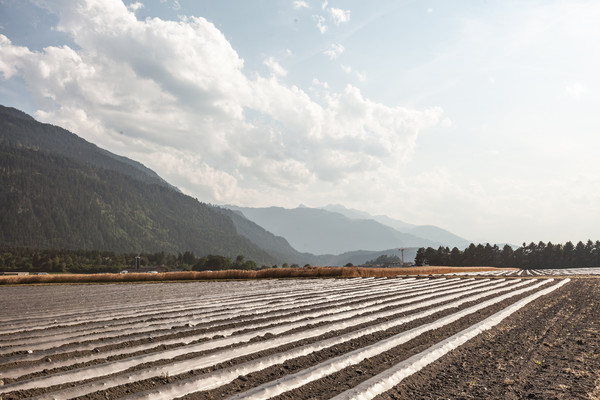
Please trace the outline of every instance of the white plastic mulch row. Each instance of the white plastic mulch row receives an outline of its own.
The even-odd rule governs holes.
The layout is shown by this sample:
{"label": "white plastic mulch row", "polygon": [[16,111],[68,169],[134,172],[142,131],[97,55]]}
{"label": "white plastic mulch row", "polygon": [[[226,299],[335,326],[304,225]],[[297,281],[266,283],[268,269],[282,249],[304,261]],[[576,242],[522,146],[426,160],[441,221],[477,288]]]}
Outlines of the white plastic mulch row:
{"label": "white plastic mulch row", "polygon": [[[436,307],[430,308],[423,311],[375,325],[330,339],[323,340],[317,343],[304,346],[236,366],[206,374],[199,377],[185,380],[168,385],[155,390],[137,394],[131,398],[165,399],[178,397],[199,391],[213,389],[230,382],[241,375],[246,375],[263,369],[273,365],[280,364],[288,360],[299,357],[364,336],[389,329],[416,320],[421,319],[442,311],[458,307],[466,303],[478,300],[482,298],[511,290],[530,283],[524,282],[517,283],[507,287],[499,288],[508,284],[507,282],[494,285],[488,289],[480,289],[472,291],[482,293],[465,297],[459,300]],[[456,296],[447,296],[447,297],[429,301],[419,306],[429,306],[456,298]],[[542,282],[535,286],[531,286],[527,289],[532,290],[546,283]],[[403,311],[407,311],[412,307],[406,307]]]}
{"label": "white plastic mulch row", "polygon": [[[150,318],[160,314],[171,312],[178,316],[193,310],[204,313],[213,310],[220,310],[242,306],[249,308],[257,304],[263,304],[269,301],[284,301],[290,298],[295,299],[305,295],[311,295],[315,293],[314,288],[308,287],[301,290],[290,291],[275,294],[271,293],[265,293],[261,295],[255,295],[251,297],[235,295],[231,298],[211,296],[207,298],[197,299],[188,299],[175,305],[167,304],[162,301],[158,303],[143,303],[137,308],[126,307],[124,311],[119,305],[99,310],[93,308],[89,311],[70,315],[62,315],[59,320],[54,317],[36,318],[32,319],[24,318],[18,321],[10,321],[0,325],[0,334],[7,335],[13,332],[23,336],[25,328],[35,331],[41,331],[91,322],[98,324],[119,319],[133,318],[138,319],[142,316]],[[375,282],[366,282],[361,285],[370,286]],[[334,288],[333,292],[343,290],[343,288]],[[215,302],[219,303],[218,307],[214,306]],[[145,310],[140,313],[140,309]]]}
{"label": "white plastic mulch row", "polygon": [[[306,325],[306,321],[294,322],[268,326],[260,330],[235,335],[231,334],[243,328],[232,329],[227,332],[223,331],[211,332],[209,336],[226,336],[221,338],[209,341],[146,354],[117,361],[105,363],[90,367],[47,376],[37,379],[14,384],[15,390],[26,389],[36,387],[41,384],[47,386],[63,383],[75,382],[89,376],[96,377],[120,372],[139,364],[173,358],[190,353],[205,351],[250,341],[252,338],[268,334],[278,335],[296,328],[300,328]],[[382,304],[375,301],[361,308],[348,307],[342,310],[337,310],[332,314],[322,311],[310,315],[309,323],[330,322],[353,318],[345,327],[359,323],[358,315],[372,313],[391,306],[399,306],[446,294],[463,292],[487,284],[487,281],[478,282],[468,281],[450,289],[422,289],[412,296],[399,292],[396,300]],[[39,365],[17,369],[6,374],[19,376],[39,369]],[[177,341],[187,343],[192,342],[188,337],[170,341],[153,342],[152,347],[163,344],[171,344]],[[117,352],[127,354],[128,350],[140,351],[149,346],[139,346]],[[314,330],[319,334],[326,333],[331,327]],[[95,356],[89,356],[84,359],[105,358],[106,354]],[[377,317],[370,315],[362,322],[367,322]],[[69,360],[56,365],[71,365]],[[200,335],[203,339],[209,335]],[[300,338],[307,337],[304,333]],[[84,360],[73,360],[80,362]]]}
{"label": "white plastic mulch row", "polygon": [[[229,382],[240,376],[361,337],[380,332],[454,308],[458,311],[432,322],[402,333],[307,369],[304,375],[285,375],[282,385],[260,387],[244,394],[258,398],[271,398],[270,393],[284,393],[310,377],[309,382],[345,364],[386,351],[387,346],[395,346],[436,327],[438,322],[444,325],[503,300],[545,286],[552,280],[456,279],[367,279],[314,281],[293,286],[289,281],[271,282],[246,296],[234,293],[222,296],[223,308],[217,295],[191,301],[190,308],[195,309],[188,315],[202,327],[198,332],[179,338],[162,338],[151,330],[134,335],[114,338],[116,344],[128,339],[153,335],[153,343],[132,345],[122,349],[75,357],[60,362],[36,363],[6,370],[3,377],[14,379],[46,369],[70,367],[74,369],[0,386],[0,394],[67,383],[67,388],[51,392],[38,398],[67,399],[138,381],[167,375],[173,376],[231,361],[236,358],[252,354],[273,353],[241,364],[237,364],[163,386],[149,393],[135,393],[132,398],[171,398],[214,388]],[[120,319],[106,321],[106,326],[86,330],[85,324],[94,324],[94,317],[90,314],[81,325],[75,319],[55,331],[50,339],[31,335],[28,343],[41,345],[45,350],[9,357],[18,360],[35,360],[45,354],[54,354],[105,345],[112,333],[143,329],[145,322],[136,322],[134,316],[128,316],[130,328]],[[175,325],[185,320],[185,314],[179,317],[177,309],[192,298],[188,297],[181,303],[167,301],[163,304],[144,302],[152,309],[148,314],[158,321],[148,321],[148,328],[159,328],[166,334],[195,329]],[[143,364],[157,362],[163,364],[134,371],[129,369]],[[129,315],[131,309],[116,307],[115,312],[122,316]],[[308,344],[291,348],[278,348],[309,339]],[[77,369],[77,364],[96,360],[96,365]],[[319,340],[320,335],[340,331],[339,335]],[[127,356],[119,361],[107,362],[106,357]],[[473,306],[460,310],[460,306],[469,302],[479,302]],[[79,344],[75,342],[86,336],[91,340]],[[162,345],[177,345],[171,349],[161,350]],[[264,335],[272,336],[258,341],[252,340]],[[204,309],[206,316],[193,317]],[[177,361],[171,360],[181,355],[188,357]],[[94,382],[82,383],[89,378],[96,378]],[[64,317],[79,319],[74,313]],[[235,321],[237,327],[224,326]],[[28,330],[24,317],[20,322]],[[69,341],[69,332],[73,333],[73,342]],[[8,360],[0,358],[0,366]],[[203,332],[205,324],[211,331]],[[132,355],[136,352],[147,352],[140,355]],[[123,327],[112,328],[113,323]],[[50,346],[64,346],[59,349]]]}
{"label": "white plastic mulch row", "polygon": [[[275,291],[271,285],[260,283],[254,286],[237,282],[232,285],[235,289],[229,293],[206,293],[196,290],[200,287],[195,283],[186,284],[186,295],[175,298],[171,297],[157,296],[155,291],[151,291],[143,285],[136,286],[127,296],[123,296],[118,290],[121,285],[104,285],[100,288],[93,286],[83,291],[69,286],[60,293],[71,300],[76,300],[71,297],[85,297],[89,294],[94,298],[93,305],[86,301],[84,305],[73,305],[67,310],[59,306],[51,307],[52,303],[48,303],[49,310],[37,309],[30,311],[24,316],[22,312],[11,315],[10,309],[0,317],[0,327],[5,322],[13,323],[25,320],[59,318],[64,319],[68,317],[87,316],[90,312],[99,313],[108,310],[133,310],[148,306],[173,304],[189,302],[197,302],[232,299],[246,299],[250,300],[254,297],[268,294],[275,295],[279,293],[287,293],[305,287],[318,285],[327,286],[325,282],[330,280],[325,279],[323,283],[297,282],[287,284],[281,284]],[[164,283],[157,283],[158,287],[164,287],[166,292],[171,292],[174,284]],[[94,296],[94,292],[106,296],[106,298],[99,298]],[[28,301],[34,303],[36,299],[28,295]],[[47,296],[47,292],[40,292],[44,300]],[[121,301],[115,304],[115,298]],[[356,282],[347,281],[348,285]],[[153,298],[146,302],[147,298]]]}
{"label": "white plastic mulch row", "polygon": [[[247,322],[258,318],[284,316],[289,315],[291,311],[295,313],[311,311],[319,304],[327,305],[327,309],[305,316],[314,317],[323,314],[339,312],[348,309],[358,309],[385,302],[385,297],[393,295],[397,298],[399,289],[403,288],[402,296],[406,296],[425,287],[438,288],[451,284],[453,280],[436,279],[438,280],[424,280],[403,282],[384,291],[380,289],[366,289],[374,293],[370,296],[364,296],[369,300],[358,303],[354,301],[362,299],[362,296],[355,298],[355,294],[362,294],[362,290],[339,296],[329,296],[325,299],[319,295],[308,301],[309,307],[297,308],[294,302],[284,305],[277,304],[266,307],[255,307],[249,310],[241,307],[243,311],[228,312],[224,315],[213,317],[211,313],[207,313],[200,319],[187,320],[189,325],[196,325],[218,320],[222,322],[211,327],[215,327],[230,323],[231,318],[238,317],[237,321]],[[131,328],[121,332],[108,329],[100,333],[93,331],[83,332],[85,344],[67,349],[73,351],[92,349],[97,345],[117,344],[128,340],[147,337],[145,332],[152,331],[156,336],[161,330],[166,328],[166,333],[172,333],[172,322],[164,326],[152,326],[147,323],[133,324]],[[20,346],[6,347],[0,350],[0,354],[23,350],[43,350],[76,342],[81,339],[82,333],[70,335],[68,331],[62,335],[38,342],[25,342]],[[10,361],[32,359],[36,354],[46,356],[54,352],[38,353],[19,357],[11,357]],[[188,342],[206,337],[206,334],[199,337],[179,340]],[[191,327],[181,329],[185,331],[195,329]],[[226,335],[225,333],[213,333],[210,335],[215,336],[219,334]],[[382,300],[378,300],[378,294],[382,296]],[[123,337],[115,337],[118,332]],[[137,335],[129,336],[124,336],[133,333]],[[472,283],[464,280],[464,284]],[[96,344],[92,341],[102,341]]]}
{"label": "white plastic mulch row", "polygon": [[442,341],[422,352],[411,357],[389,369],[367,380],[355,387],[336,396],[331,400],[369,400],[391,389],[398,384],[405,378],[417,372],[423,368],[484,331],[492,328],[497,325],[510,315],[536,299],[553,291],[567,283],[569,279],[567,278],[552,286],[531,295],[492,315],[480,322]]}
{"label": "white plastic mulch row", "polygon": [[[396,335],[372,345],[364,347],[338,357],[333,358],[294,374],[287,375],[279,379],[254,388],[231,398],[237,400],[241,399],[254,400],[267,399],[299,387],[348,367],[359,363],[369,358],[373,357],[409,341],[428,331],[442,327],[456,321],[465,316],[514,296],[530,291],[533,287],[517,290],[483,302],[445,317],[441,318],[434,322],[420,326]],[[538,298],[537,293],[529,297]]]}
{"label": "white plastic mulch row", "polygon": [[[280,324],[304,320],[308,320],[312,323],[326,321],[333,321],[350,317],[361,313],[370,312],[393,305],[403,304],[412,299],[405,300],[412,295],[414,298],[412,302],[418,300],[422,297],[414,297],[426,293],[444,294],[449,291],[442,291],[446,285],[442,285],[443,281],[436,280],[425,286],[420,284],[418,289],[414,284],[405,286],[401,294],[396,293],[395,299],[405,299],[400,302],[396,300],[379,301],[375,300],[349,305],[337,304],[333,307],[313,312],[308,311],[301,314],[294,315],[274,321],[270,320],[255,324],[247,324],[240,328],[231,328],[178,338],[160,340],[159,345],[186,344],[202,339],[218,336],[228,337],[241,329],[245,330],[262,328],[276,323]],[[139,351],[151,349],[157,346],[156,342],[128,347],[86,356],[72,357],[66,360],[53,363],[53,368],[59,368],[85,362],[117,355],[131,354]],[[34,364],[23,368],[17,368],[5,373],[5,377],[13,378],[47,369],[46,364]],[[482,282],[478,283],[471,281],[465,281],[463,285],[454,285],[451,290],[455,292],[464,286],[463,290],[484,284]],[[292,329],[305,323],[290,325],[282,325],[278,329]],[[271,329],[254,332],[254,336],[275,332]],[[82,346],[68,348],[68,351],[81,350]],[[109,342],[105,340],[103,345],[120,342],[116,339]],[[225,343],[230,344],[245,337],[240,337]],[[57,349],[57,351],[64,351],[64,349]]]}
{"label": "white plastic mulch row", "polygon": [[569,269],[539,269],[523,270],[526,275],[531,275],[535,276],[544,275],[562,275],[600,275],[600,268],[573,268]]}
{"label": "white plastic mulch row", "polygon": [[[1,362],[32,360],[40,359],[42,357],[68,351],[70,352],[74,351],[91,350],[98,345],[102,345],[117,344],[129,340],[147,337],[147,333],[141,333],[143,334],[113,338],[109,336],[100,339],[101,343],[87,341],[82,344],[77,344],[47,351],[36,351],[31,354],[26,354],[6,358]],[[431,281],[425,280],[419,280],[419,284],[407,281],[407,284],[401,283],[397,286],[398,291],[404,287],[403,293],[409,293],[409,288],[424,287],[426,286],[431,287],[435,286],[440,287],[446,285],[445,281],[440,279]],[[325,303],[330,308],[328,312],[333,313],[340,310],[336,307],[344,303],[338,302],[333,304]],[[214,336],[223,332],[214,332],[210,335],[204,335],[201,337]],[[184,328],[177,331],[184,331],[195,328]],[[353,300],[352,294],[348,294],[349,301]],[[354,303],[355,308],[360,308],[360,304]],[[127,348],[123,353],[128,353],[131,348]],[[190,341],[186,338],[182,338],[183,342]],[[102,352],[101,355],[107,356],[107,352]],[[278,306],[279,309],[286,307]],[[231,322],[227,320],[225,324]],[[245,320],[242,318],[237,321]],[[284,311],[282,315],[286,315]],[[158,335],[153,336],[158,338]],[[156,344],[152,345],[149,346],[156,346]],[[297,310],[291,310],[296,312]],[[159,332],[153,332],[157,334]]]}
{"label": "white plastic mulch row", "polygon": [[518,270],[500,270],[498,271],[492,271],[458,272],[450,272],[448,273],[434,274],[440,276],[446,275],[449,276],[515,276],[519,275]]}
{"label": "white plastic mulch row", "polygon": [[[221,351],[192,359],[177,362],[164,366],[129,373],[124,376],[110,377],[104,380],[55,392],[43,398],[65,399],[79,396],[127,383],[159,376],[167,374],[171,376],[187,372],[191,370],[209,367],[218,363],[248,354],[257,353],[310,337],[316,337],[328,332],[339,330],[371,321],[379,316],[368,316],[360,318],[355,318],[324,326],[313,328],[234,348],[227,348]],[[261,358],[254,363],[253,371],[265,368],[275,362],[282,362],[288,359],[322,349],[359,336],[373,333],[374,331],[388,329],[396,324],[402,324],[431,314],[422,311],[407,317],[402,317],[396,320],[373,327],[365,328],[358,332],[327,341],[319,342],[293,350],[291,354],[280,354],[267,359]],[[444,305],[429,312],[433,313],[458,306],[468,301],[472,301],[495,294],[494,289],[500,291],[514,291],[517,286],[528,285],[532,282],[522,282],[514,281],[510,287],[508,282],[498,282],[489,286],[472,289],[472,292],[479,292],[480,294],[464,298],[458,302]],[[392,315],[396,313],[428,307],[432,304],[444,302],[460,297],[459,293],[430,300],[424,303],[414,303],[402,309],[391,311],[380,316]],[[222,370],[206,376],[212,386],[224,379],[234,379],[241,373],[235,369],[230,371],[226,378],[220,377]],[[526,289],[533,290],[538,286],[544,285],[548,281],[542,281]],[[202,390],[197,387],[194,391]],[[298,355],[299,350],[304,353]],[[151,398],[157,397],[154,393]]]}
{"label": "white plastic mulch row", "polygon": [[[113,318],[104,319],[104,314],[88,313],[88,317],[84,320],[78,319],[61,321],[61,326],[43,326],[35,325],[36,335],[28,335],[27,326],[24,331],[14,328],[14,333],[4,331],[0,342],[1,346],[6,347],[17,337],[19,344],[35,343],[40,338],[47,342],[49,338],[58,337],[65,332],[67,337],[73,337],[75,332],[85,335],[108,329],[112,330],[116,327],[123,326],[135,329],[140,327],[163,322],[170,324],[185,321],[196,325],[202,322],[206,323],[214,320],[231,318],[244,313],[245,309],[257,314],[262,310],[275,309],[288,309],[300,304],[310,304],[321,299],[327,299],[331,301],[340,298],[348,299],[347,293],[353,293],[354,296],[365,295],[385,290],[386,285],[372,281],[367,285],[353,286],[352,289],[363,289],[350,291],[344,287],[320,291],[315,290],[290,293],[276,299],[281,300],[283,304],[277,304],[272,296],[256,299],[252,301],[242,300],[235,302],[222,300],[218,301],[212,300],[208,305],[202,305],[206,300],[198,301],[194,307],[187,306],[187,309],[175,311],[169,308],[159,311],[130,312],[124,320],[121,315],[112,315]],[[143,321],[135,325],[131,322]],[[10,348],[9,352],[18,351]],[[310,294],[311,298],[303,299]],[[85,328],[77,328],[78,324]],[[302,299],[297,301],[294,296]],[[32,341],[26,341],[28,336]],[[164,327],[170,329],[171,325]],[[408,280],[405,284],[411,284]],[[0,351],[0,355],[6,352]]]}
{"label": "white plastic mulch row", "polygon": [[[104,316],[110,316],[113,320],[119,317],[137,316],[138,318],[154,309],[163,313],[178,311],[185,307],[185,311],[189,312],[195,309],[201,309],[205,312],[214,307],[215,302],[223,309],[225,305],[234,306],[252,304],[256,302],[265,303],[269,300],[284,300],[288,298],[301,299],[303,295],[314,295],[317,289],[320,294],[324,296],[359,287],[368,288],[379,283],[375,281],[367,281],[359,283],[355,282],[345,285],[337,285],[333,288],[317,286],[306,286],[299,290],[289,290],[275,297],[275,293],[256,293],[251,296],[242,296],[238,294],[218,296],[204,296],[197,298],[180,299],[176,301],[144,302],[131,306],[123,307],[116,305],[105,307],[100,311],[93,307],[89,310],[74,314],[54,314],[43,319],[23,318],[19,320],[26,327],[34,327],[39,330],[43,320],[51,320],[49,326],[54,332],[60,328],[67,329],[71,327],[55,326],[54,321],[57,316],[61,317],[60,323],[75,321],[81,323],[89,321],[98,321]],[[9,325],[13,328],[19,325],[14,321],[11,321]],[[28,332],[18,331],[18,336],[22,337]],[[144,313],[140,315],[140,309],[144,309]],[[128,313],[122,313],[121,310],[128,310]],[[7,335],[7,331],[1,331],[2,334]],[[84,320],[81,315],[86,316]]]}
{"label": "white plastic mulch row", "polygon": [[[51,398],[69,398],[84,395],[99,390],[139,380],[146,379],[167,374],[171,375],[183,373],[193,369],[205,368],[245,355],[255,353],[274,348],[308,338],[317,337],[327,332],[340,330],[372,321],[376,318],[384,317],[400,312],[404,312],[423,308],[432,304],[450,300],[458,296],[454,295],[440,298],[430,302],[414,304],[401,309],[387,312],[374,317],[370,315],[320,327],[313,328],[263,341],[249,344],[231,349],[227,348],[221,351],[207,355],[174,363],[164,367],[157,367],[131,373],[126,377],[111,378],[90,384],[53,393]],[[285,354],[275,357],[274,360],[283,360],[308,354],[350,339],[347,334],[328,341],[324,341],[294,349],[292,354]],[[395,326],[393,321],[389,326],[384,324],[355,332],[350,336],[357,337]],[[273,358],[261,358],[254,365],[258,370],[268,367]],[[218,371],[216,374],[203,375],[214,384],[224,379]],[[234,380],[240,373],[230,371],[227,376]],[[413,315],[412,319],[421,318],[429,314],[419,313]],[[401,318],[395,321],[397,325],[408,321]],[[485,291],[490,288],[484,289],[480,288],[473,291]],[[499,283],[494,286],[503,286],[507,283]],[[487,292],[482,296],[488,296]]]}
{"label": "white plastic mulch row", "polygon": [[[331,301],[337,298],[343,298],[344,294],[331,295],[326,292],[308,299],[287,301],[282,304],[274,304],[274,302],[263,302],[266,306],[256,305],[252,303],[239,303],[237,307],[225,308],[220,306],[202,309],[198,313],[197,308],[189,308],[184,312],[179,312],[174,316],[169,314],[170,310],[166,310],[161,314],[154,314],[151,321],[144,321],[136,323],[127,320],[111,321],[110,326],[103,322],[97,324],[81,323],[81,327],[73,326],[66,326],[57,327],[51,330],[47,329],[34,333],[21,331],[8,335],[3,335],[0,341],[0,346],[10,346],[16,341],[22,346],[31,343],[44,343],[63,338],[74,338],[78,335],[87,336],[93,333],[104,332],[110,332],[111,336],[144,330],[170,329],[178,323],[186,323],[195,325],[221,319],[228,319],[237,314],[244,313],[244,309],[250,308],[259,314],[258,310],[266,312],[270,309],[282,310],[324,299]],[[364,293],[370,293],[374,289],[367,287],[363,289]],[[195,319],[191,319],[197,314],[202,316]],[[360,292],[354,291],[355,298]],[[137,320],[140,320],[138,315]]]}
{"label": "white plastic mulch row", "polygon": [[549,268],[545,268],[543,269],[531,269],[511,270],[493,271],[471,272],[454,272],[442,274],[437,274],[435,275],[458,276],[540,276],[557,275],[561,276],[576,275],[600,275],[600,268],[569,268],[565,269]]}

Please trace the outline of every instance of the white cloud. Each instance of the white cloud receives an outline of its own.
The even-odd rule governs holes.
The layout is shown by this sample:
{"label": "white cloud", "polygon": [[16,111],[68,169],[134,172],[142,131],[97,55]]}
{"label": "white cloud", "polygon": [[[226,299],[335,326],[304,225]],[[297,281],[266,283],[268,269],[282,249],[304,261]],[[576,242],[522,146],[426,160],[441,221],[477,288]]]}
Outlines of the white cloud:
{"label": "white cloud", "polygon": [[313,15],[313,20],[317,23],[317,27],[322,34],[324,34],[327,30],[328,28],[326,24],[326,20],[323,16],[319,15]]}
{"label": "white cloud", "polygon": [[226,202],[252,205],[289,204],[291,199],[320,197],[350,190],[359,182],[390,179],[412,155],[418,133],[439,123],[442,111],[438,108],[421,111],[389,106],[365,98],[358,88],[349,85],[341,92],[332,92],[324,82],[314,82],[319,102],[298,87],[287,85],[277,80],[287,72],[272,56],[264,61],[272,76],[246,76],[243,71],[244,62],[224,36],[213,24],[203,18],[187,17],[177,21],[167,21],[156,18],[141,20],[119,0],[88,0],[75,7],[66,0],[48,5],[59,17],[57,29],[71,36],[78,48],[49,46],[39,52],[15,45],[0,34],[0,79],[22,78],[35,96],[40,108],[36,115],[41,120],[63,126],[101,146],[141,161],[186,192],[208,202]]}
{"label": "white cloud", "polygon": [[[173,0],[173,4],[172,4],[171,8],[176,11],[180,10],[181,7],[179,1],[177,0]],[[160,0],[161,3],[166,3],[170,0]],[[40,0],[37,0],[37,1],[41,1]],[[42,1],[44,1],[45,0],[41,0]]]}
{"label": "white cloud", "polygon": [[345,65],[341,65],[341,67],[342,71],[349,75],[354,75],[356,79],[360,82],[364,82],[368,79],[366,73],[363,73],[355,71],[352,67]]}
{"label": "white cloud", "polygon": [[586,91],[586,90],[583,84],[576,82],[578,83],[573,83],[565,85],[564,90],[565,94],[569,97],[575,99],[580,99],[582,96]]}
{"label": "white cloud", "polygon": [[310,8],[309,4],[305,1],[301,0],[294,0],[293,4],[293,8],[297,10],[300,9],[305,8],[309,9]]}
{"label": "white cloud", "polygon": [[19,70],[22,70],[23,64],[23,60],[33,53],[26,48],[18,46],[13,46],[10,40],[5,36],[0,34],[0,51],[2,55],[0,58],[0,72],[5,79],[9,79],[19,73]]}
{"label": "white cloud", "polygon": [[343,23],[349,22],[350,18],[351,11],[349,10],[344,10],[336,8],[330,8],[329,10],[332,18],[335,24],[339,26],[342,22]]}
{"label": "white cloud", "polygon": [[287,75],[287,71],[272,57],[268,57],[264,62],[264,64],[268,67],[271,72],[272,75],[282,77]]}
{"label": "white cloud", "polygon": [[132,3],[127,6],[129,10],[133,11],[131,12],[136,12],[144,7],[144,4],[140,2],[134,2],[136,3]]}
{"label": "white cloud", "polygon": [[312,83],[313,86],[310,88],[314,89],[318,87],[323,87],[321,88],[327,89],[329,88],[329,84],[326,82],[322,82],[318,79],[317,78],[313,78]]}
{"label": "white cloud", "polygon": [[336,59],[336,58],[344,52],[344,46],[340,44],[332,44],[331,47],[323,52],[326,55],[332,60]]}
{"label": "white cloud", "polygon": [[328,1],[326,0],[323,2],[322,3],[321,7],[324,11],[326,9],[328,5]]}

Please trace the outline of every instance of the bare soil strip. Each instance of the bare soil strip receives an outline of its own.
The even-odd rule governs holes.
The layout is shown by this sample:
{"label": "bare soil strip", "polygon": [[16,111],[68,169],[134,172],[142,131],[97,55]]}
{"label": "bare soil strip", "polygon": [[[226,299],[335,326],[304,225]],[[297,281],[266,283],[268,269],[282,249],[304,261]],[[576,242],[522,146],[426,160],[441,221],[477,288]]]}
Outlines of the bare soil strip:
{"label": "bare soil strip", "polygon": [[[363,279],[289,280],[175,283],[136,285],[0,287],[0,306],[9,306],[9,314],[0,318],[0,393],[1,399],[42,398],[160,398],[219,399],[233,396],[288,399],[331,398],[373,382],[396,367],[425,357],[429,349],[441,346],[498,313],[512,313],[490,329],[471,338],[417,372],[408,375],[378,395],[377,399],[424,398],[586,398],[595,391],[600,367],[600,279],[580,278],[569,282],[521,275],[505,278],[508,273],[496,271],[488,279],[477,277]],[[518,302],[538,293],[539,297],[515,311]],[[71,297],[74,309],[65,309],[65,299]],[[558,284],[551,293],[541,292]]]}

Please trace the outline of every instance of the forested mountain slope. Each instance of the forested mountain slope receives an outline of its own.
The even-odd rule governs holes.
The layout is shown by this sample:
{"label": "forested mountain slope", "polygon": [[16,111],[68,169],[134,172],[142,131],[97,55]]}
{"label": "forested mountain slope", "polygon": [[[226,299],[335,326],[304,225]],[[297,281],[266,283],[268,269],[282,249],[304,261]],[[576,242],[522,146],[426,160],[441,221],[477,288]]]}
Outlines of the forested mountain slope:
{"label": "forested mountain slope", "polygon": [[142,182],[117,172],[73,161],[62,156],[29,149],[21,149],[0,145],[0,202],[3,206],[0,210],[0,242],[3,246],[108,250],[118,252],[149,252],[158,251],[175,252],[192,251],[199,255],[212,253],[233,256],[241,254],[259,261],[271,262],[275,259],[238,234],[231,220],[208,205],[166,187]]}
{"label": "forested mountain slope", "polygon": [[0,246],[9,247],[55,248],[107,250],[117,252],[176,252],[193,251],[196,255],[217,254],[234,257],[240,254],[259,263],[271,264],[280,261],[238,233],[231,219],[211,206],[200,202],[175,190],[153,172],[134,161],[122,158],[97,147],[60,128],[39,123],[20,111],[3,107],[0,111],[0,224]]}
{"label": "forested mountain slope", "polygon": [[0,106],[0,143],[13,147],[22,148],[28,148],[65,156],[65,157],[107,169],[116,171],[147,183],[156,183],[177,190],[174,186],[170,185],[153,171],[136,161],[115,154],[101,148],[60,127],[39,122],[27,114],[13,108]]}

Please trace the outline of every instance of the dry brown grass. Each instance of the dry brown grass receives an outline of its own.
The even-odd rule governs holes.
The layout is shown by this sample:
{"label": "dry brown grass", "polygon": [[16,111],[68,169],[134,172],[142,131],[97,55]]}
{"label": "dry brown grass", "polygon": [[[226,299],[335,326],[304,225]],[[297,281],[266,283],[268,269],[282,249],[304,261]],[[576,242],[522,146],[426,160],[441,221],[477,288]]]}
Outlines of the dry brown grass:
{"label": "dry brown grass", "polygon": [[400,268],[372,268],[350,267],[306,267],[304,268],[277,268],[252,271],[242,270],[169,272],[156,274],[142,273],[114,274],[69,274],[47,275],[0,276],[0,285],[25,284],[48,284],[59,283],[63,284],[100,283],[156,282],[173,281],[220,280],[247,279],[272,279],[295,278],[342,278],[365,277],[392,277],[400,275],[426,275],[459,272],[481,272],[498,269],[489,267],[422,267]]}

